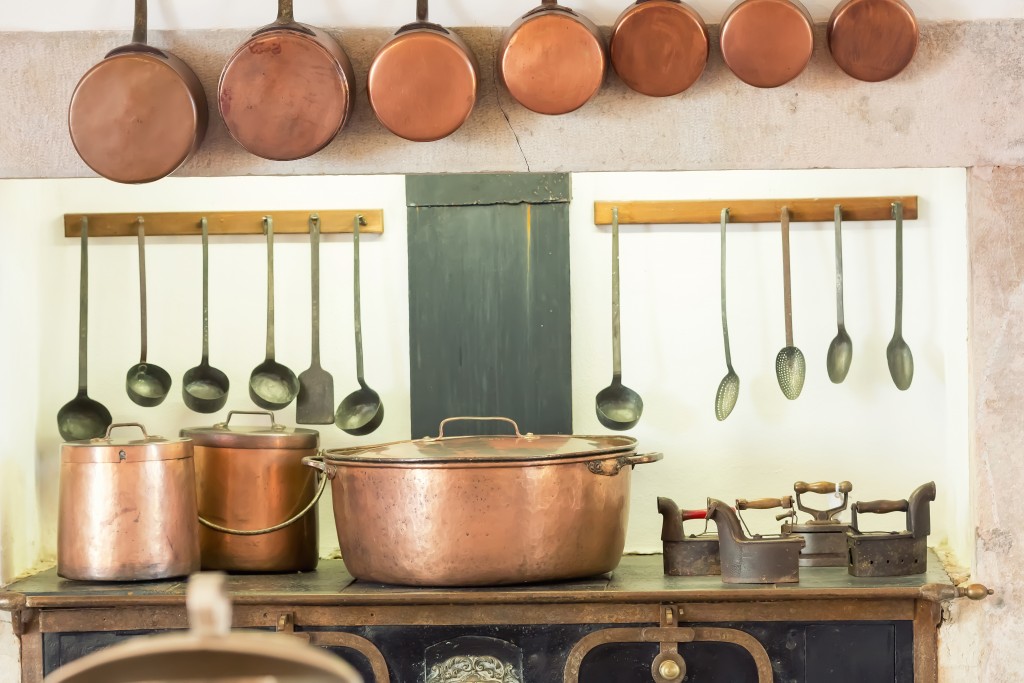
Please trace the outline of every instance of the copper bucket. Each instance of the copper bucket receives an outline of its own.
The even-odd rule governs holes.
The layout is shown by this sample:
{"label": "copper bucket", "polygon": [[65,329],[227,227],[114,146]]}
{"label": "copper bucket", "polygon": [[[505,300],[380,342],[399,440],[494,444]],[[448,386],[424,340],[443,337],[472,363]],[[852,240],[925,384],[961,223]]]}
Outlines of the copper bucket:
{"label": "copper bucket", "polygon": [[[102,438],[64,443],[62,447],[59,492],[57,573],[67,579],[95,581],[133,581],[154,580],[185,576],[199,569],[199,551],[193,445],[189,439],[169,440],[159,436],[149,436],[142,425],[135,423],[111,424]],[[125,427],[137,427],[142,431],[143,439],[128,440],[111,438],[112,430]]]}
{"label": "copper bucket", "polygon": [[[225,421],[210,427],[184,429],[181,433],[194,441],[200,529],[201,560],[203,569],[243,572],[293,572],[314,570],[318,563],[318,524],[316,505],[326,486],[326,477],[318,483],[316,474],[302,464],[303,457],[316,455],[319,437],[317,430],[287,428],[276,423],[273,414],[265,412],[231,411]],[[268,415],[272,424],[268,427],[233,427],[228,424],[234,415]]]}

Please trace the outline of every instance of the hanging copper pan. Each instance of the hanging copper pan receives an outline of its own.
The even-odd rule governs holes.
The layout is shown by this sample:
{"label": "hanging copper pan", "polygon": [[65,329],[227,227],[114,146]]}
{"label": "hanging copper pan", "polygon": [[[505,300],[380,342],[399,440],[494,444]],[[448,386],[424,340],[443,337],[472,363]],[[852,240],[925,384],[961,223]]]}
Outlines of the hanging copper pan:
{"label": "hanging copper pan", "polygon": [[293,21],[293,0],[279,0],[277,21],[259,29],[232,54],[222,72],[218,88],[218,100],[220,112],[232,137],[250,153],[270,160],[292,160],[310,156],[329,144],[347,122],[353,109],[352,89],[354,77],[350,61],[338,42],[323,30]]}
{"label": "hanging copper pan", "polygon": [[679,0],[638,0],[618,17],[612,33],[610,48],[611,62],[618,76],[632,89],[645,95],[661,97],[679,94],[693,85],[701,75],[706,67],[709,51],[708,31],[701,17],[693,8]]}
{"label": "hanging copper pan", "polygon": [[835,7],[826,30],[830,50],[836,62],[847,74],[862,81],[877,82],[892,78],[901,72],[912,60],[919,45],[919,27],[913,10],[902,0],[846,0]]}
{"label": "hanging copper pan", "polygon": [[408,140],[420,142],[434,141],[452,135],[469,117],[476,102],[478,83],[478,66],[472,51],[456,34],[437,24],[428,22],[428,0],[417,0],[417,21],[402,27],[379,49],[372,62],[368,76],[368,93],[371,106],[380,122],[393,133]]}
{"label": "hanging copper pan", "polygon": [[527,108],[541,114],[557,115],[572,112],[587,103],[600,89],[605,75],[607,58],[604,42],[595,24],[585,17],[568,8],[558,5],[557,0],[543,0],[542,4],[521,17],[506,30],[498,57],[498,75],[514,99]]}
{"label": "hanging copper pan", "polygon": [[76,87],[69,107],[69,129],[73,144],[83,161],[98,174],[111,180],[124,183],[144,183],[159,179],[175,171],[198,149],[206,132],[208,117],[207,101],[201,83],[191,69],[173,54],[147,45],[147,0],[135,0],[135,24],[131,44],[114,49],[84,75]]}
{"label": "hanging copper pan", "polygon": [[777,87],[789,82],[802,73],[809,61],[813,50],[813,23],[810,15],[804,6],[795,0],[739,0],[727,12],[721,26],[721,48],[725,62],[738,78],[751,85],[763,88]]}

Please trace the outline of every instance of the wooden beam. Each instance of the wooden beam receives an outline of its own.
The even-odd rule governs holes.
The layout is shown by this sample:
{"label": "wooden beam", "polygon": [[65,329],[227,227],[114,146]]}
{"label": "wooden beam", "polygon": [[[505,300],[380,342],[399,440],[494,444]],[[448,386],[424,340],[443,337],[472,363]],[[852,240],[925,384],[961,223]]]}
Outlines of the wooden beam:
{"label": "wooden beam", "polygon": [[312,212],[320,216],[320,229],[322,234],[352,233],[355,215],[362,214],[367,224],[361,226],[360,233],[383,234],[383,209],[350,209],[317,211],[250,211],[228,212],[126,213],[64,214],[65,237],[80,238],[80,226],[83,215],[89,219],[89,237],[124,237],[137,235],[137,218],[144,218],[146,236],[200,236],[200,219],[206,216],[210,235],[263,235],[263,216],[272,216],[275,234],[308,234],[308,220]]}
{"label": "wooden beam", "polygon": [[612,207],[619,207],[619,224],[719,224],[722,209],[730,208],[730,223],[778,223],[783,206],[789,208],[791,222],[831,222],[834,218],[834,206],[842,205],[843,221],[879,221],[892,220],[892,204],[898,201],[904,203],[904,220],[916,220],[918,216],[918,196],[894,196],[885,197],[731,200],[664,201],[595,201],[595,225],[610,225],[612,220]]}

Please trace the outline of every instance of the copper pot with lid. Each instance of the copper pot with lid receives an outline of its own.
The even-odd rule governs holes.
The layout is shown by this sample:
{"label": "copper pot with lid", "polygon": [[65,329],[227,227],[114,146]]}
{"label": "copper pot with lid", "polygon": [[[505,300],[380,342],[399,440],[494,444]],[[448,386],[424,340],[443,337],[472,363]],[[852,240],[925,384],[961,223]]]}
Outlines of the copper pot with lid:
{"label": "copper pot with lid", "polygon": [[863,81],[876,82],[893,78],[905,69],[915,56],[919,43],[919,26],[914,12],[904,0],[844,0],[833,11],[827,29],[827,37],[830,51],[837,64],[849,75]]}
{"label": "copper pot with lid", "polygon": [[451,135],[467,121],[474,107],[477,97],[479,68],[474,54],[458,35],[442,26],[428,21],[428,0],[417,0],[417,20],[400,28],[376,53],[369,69],[367,89],[371,106],[379,121],[392,133],[408,140],[419,142],[435,141]]}
{"label": "copper pot with lid", "polygon": [[813,50],[813,21],[807,9],[797,0],[739,0],[726,13],[721,25],[721,48],[724,60],[736,76],[750,85],[763,88],[778,87],[793,80],[803,72],[810,60]]}
{"label": "copper pot with lid", "polygon": [[[305,463],[326,473],[332,482],[334,510],[340,546],[348,571],[358,579],[405,585],[438,586],[500,585],[577,578],[609,572],[618,565],[624,546],[632,468],[636,465],[661,460],[661,454],[636,454],[636,440],[627,436],[523,435],[514,421],[504,418],[449,418],[441,423],[438,437],[373,446],[324,451],[323,459],[307,458]],[[500,420],[511,424],[515,434],[501,436],[444,437],[445,425],[460,420]]]}
{"label": "copper pot with lid", "polygon": [[519,18],[506,30],[498,56],[498,75],[513,98],[526,108],[538,113],[552,115],[566,114],[580,108],[597,94],[605,77],[607,59],[604,41],[596,25],[586,17],[567,7],[558,4],[557,0],[543,0],[542,4]]}
{"label": "copper pot with lid", "polygon": [[232,54],[221,73],[218,89],[219,110],[231,136],[250,153],[271,160],[294,160],[309,156],[321,150],[334,139],[350,118],[354,104],[352,93],[355,81],[350,60],[338,42],[323,30],[295,21],[293,15],[293,0],[278,0],[278,16],[276,21],[257,30]]}
{"label": "copper pot with lid", "polygon": [[693,85],[705,70],[709,54],[709,40],[707,28],[699,14],[691,7],[680,0],[638,0],[620,14],[613,29],[610,45],[611,62],[617,74],[632,89],[648,96],[663,97],[679,94]]}
{"label": "copper pot with lid", "polygon": [[199,147],[207,130],[208,108],[205,93],[199,79],[187,64],[169,52],[147,45],[147,0],[136,0],[134,29],[131,43],[113,50],[83,76],[76,87],[70,103],[68,118],[71,139],[80,157],[93,171],[112,181],[133,184],[151,182],[168,175],[184,164]]}
{"label": "copper pot with lid", "polygon": [[[194,442],[198,498],[199,536],[203,569],[245,572],[293,572],[314,570],[318,563],[318,519],[316,505],[326,486],[327,478],[317,481],[317,474],[303,465],[303,458],[317,454],[320,433],[311,429],[291,429],[277,423],[273,413],[258,411],[231,411],[224,422],[212,426],[183,429],[180,433]],[[231,419],[238,415],[269,416],[270,425],[248,426],[230,425]]]}
{"label": "copper pot with lid", "polygon": [[[62,445],[59,491],[57,572],[63,578],[96,581],[143,581],[185,576],[199,569],[199,545],[193,443],[188,439],[170,439],[148,434],[140,423],[111,424],[103,438],[69,442]],[[113,438],[113,430],[134,427],[142,430],[142,439]]]}

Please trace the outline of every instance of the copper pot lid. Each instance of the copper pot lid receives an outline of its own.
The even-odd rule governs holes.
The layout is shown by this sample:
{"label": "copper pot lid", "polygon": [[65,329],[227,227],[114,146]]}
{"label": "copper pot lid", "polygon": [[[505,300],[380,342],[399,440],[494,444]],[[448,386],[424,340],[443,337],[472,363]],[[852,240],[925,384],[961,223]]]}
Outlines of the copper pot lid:
{"label": "copper pot lid", "polygon": [[693,85],[702,74],[708,61],[709,43],[707,28],[699,14],[688,5],[677,0],[641,0],[626,9],[619,17],[613,30],[610,47],[611,62],[618,76],[632,89],[645,95],[661,97],[679,94]]}
{"label": "copper pot lid", "polygon": [[596,95],[604,80],[607,59],[604,44],[595,25],[586,18],[556,4],[546,3],[523,17],[511,26],[504,39],[498,62],[499,76],[514,99],[531,111],[549,115],[565,114],[580,108]]}
{"label": "copper pot lid", "polygon": [[294,160],[312,155],[330,143],[347,121],[352,108],[351,82],[340,46],[335,43],[330,51],[319,40],[335,42],[321,32],[317,33],[301,24],[296,25],[308,29],[310,35],[291,28],[280,28],[258,33],[240,46],[228,61],[221,75],[218,90],[220,112],[232,137],[250,153],[271,160]]}
{"label": "copper pot lid", "polygon": [[[415,440],[395,442],[376,446],[329,450],[324,452],[325,459],[332,462],[399,464],[428,464],[546,462],[586,457],[612,456],[635,451],[636,439],[624,436],[542,435],[522,434],[515,422],[507,418],[479,417],[454,417],[441,422],[438,436]],[[448,422],[471,421],[507,421],[514,429],[513,435],[445,437],[443,432]]]}
{"label": "copper pot lid", "polygon": [[[138,423],[115,423],[108,427],[104,436],[87,440],[67,442],[62,445],[61,463],[125,463],[175,460],[193,457],[193,444],[189,438],[168,439],[161,436],[148,434],[144,426]],[[134,438],[127,438],[120,435],[116,438],[112,434],[113,430],[127,427],[138,428],[141,432],[143,438],[139,439],[137,434],[133,434]]]}
{"label": "copper pot lid", "polygon": [[403,28],[379,50],[372,62],[368,76],[368,91],[371,107],[382,124],[394,134],[411,141],[424,142],[439,140],[452,134],[469,118],[477,99],[478,69],[471,51],[456,35],[437,25],[420,22]]}
{"label": "copper pot lid", "polygon": [[751,85],[763,88],[777,87],[789,82],[802,73],[809,61],[813,51],[813,25],[810,15],[804,7],[794,0],[741,0],[727,12],[721,28],[721,48],[725,62],[738,78]]}
{"label": "copper pot lid", "polygon": [[[230,411],[225,421],[209,427],[186,428],[181,430],[181,436],[189,438],[198,446],[204,447],[246,449],[316,449],[319,444],[319,431],[310,429],[292,428],[277,423],[273,413],[262,411]],[[271,424],[259,426],[230,426],[231,419],[237,415],[252,415],[269,417]]]}
{"label": "copper pot lid", "polygon": [[919,27],[913,11],[903,0],[845,0],[834,9],[828,25],[827,36],[830,50],[836,62],[847,74],[862,81],[877,82],[892,78],[905,69],[915,56],[919,43]]}
{"label": "copper pot lid", "polygon": [[141,50],[124,51],[109,57],[94,66],[82,77],[71,99],[68,121],[73,144],[80,157],[96,173],[113,181],[125,183],[144,183],[159,179],[175,171],[191,154],[205,130],[207,113],[205,100],[196,103],[188,83],[170,63],[157,52]]}

